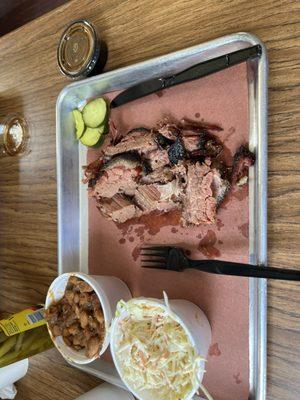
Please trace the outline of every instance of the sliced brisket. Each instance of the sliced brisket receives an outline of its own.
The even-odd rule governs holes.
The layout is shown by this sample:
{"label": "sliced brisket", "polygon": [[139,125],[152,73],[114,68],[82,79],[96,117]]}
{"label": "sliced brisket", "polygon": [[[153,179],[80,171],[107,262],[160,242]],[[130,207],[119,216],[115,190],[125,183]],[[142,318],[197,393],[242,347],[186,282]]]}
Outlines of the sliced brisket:
{"label": "sliced brisket", "polygon": [[233,185],[243,185],[247,180],[249,166],[254,165],[255,157],[246,146],[242,146],[235,155],[232,170],[220,162],[218,156],[223,150],[222,141],[211,132],[223,130],[218,126],[213,124],[185,119],[179,123],[175,123],[165,120],[152,130],[141,127],[131,130],[122,138],[114,125],[110,122],[110,134],[105,137],[105,145],[101,146],[102,156],[85,168],[85,177],[84,181],[89,183],[90,193],[97,201],[98,206],[104,216],[118,223],[122,223],[130,219],[156,211],[166,212],[175,209],[181,210],[182,214],[181,222],[183,226],[206,224],[211,224],[215,222],[217,209],[230,189],[228,170],[231,170],[231,180]]}
{"label": "sliced brisket", "polygon": [[180,198],[182,194],[182,190],[177,180],[173,180],[173,181],[163,185],[157,184],[144,185],[140,185],[137,189],[134,196],[135,201],[142,210],[146,213],[156,210],[164,211],[168,211],[175,208],[179,208],[180,204],[176,203]]}
{"label": "sliced brisket", "polygon": [[109,198],[113,197],[116,193],[123,193],[127,195],[133,195],[137,186],[137,177],[140,175],[141,169],[140,165],[138,161],[129,157],[121,156],[114,159],[105,165],[102,169],[101,174],[97,181],[93,187],[90,194],[98,199],[102,197]]}
{"label": "sliced brisket", "polygon": [[185,183],[186,181],[186,174],[185,161],[181,162],[177,164],[172,166],[171,167],[167,166],[166,167],[157,169],[150,173],[142,176],[140,180],[140,183],[144,184],[159,183],[163,184],[167,183],[171,181],[176,177],[180,179],[181,183]]}
{"label": "sliced brisket", "polygon": [[123,153],[135,151],[139,152],[140,154],[144,154],[150,151],[156,150],[158,148],[157,144],[155,140],[155,135],[152,131],[148,130],[145,131],[146,128],[139,128],[141,129],[134,130],[130,132],[124,137],[122,139],[117,145],[110,145],[105,149],[104,153],[106,157],[111,157]]}
{"label": "sliced brisket", "polygon": [[114,221],[118,223],[122,223],[126,221],[135,217],[138,217],[140,212],[137,207],[133,204],[131,200],[120,194],[117,194],[110,199],[102,199],[101,202],[98,202],[98,208],[106,218],[110,218]]}
{"label": "sliced brisket", "polygon": [[200,164],[198,161],[197,163],[188,165],[187,170],[187,184],[183,201],[183,208],[182,219],[183,225],[187,225],[192,224],[196,225],[205,224],[210,224],[215,222],[217,201],[213,196],[212,185],[214,177],[214,174],[209,165],[206,163]]}
{"label": "sliced brisket", "polygon": [[171,168],[169,167],[165,167],[163,168],[155,169],[154,171],[149,173],[142,176],[140,180],[140,183],[144,184],[159,183],[166,183],[170,181],[174,178],[174,173],[173,173]]}
{"label": "sliced brisket", "polygon": [[162,150],[158,149],[147,153],[146,157],[145,158],[147,161],[152,171],[157,170],[155,169],[160,169],[169,164],[169,159],[168,152],[165,150]]}

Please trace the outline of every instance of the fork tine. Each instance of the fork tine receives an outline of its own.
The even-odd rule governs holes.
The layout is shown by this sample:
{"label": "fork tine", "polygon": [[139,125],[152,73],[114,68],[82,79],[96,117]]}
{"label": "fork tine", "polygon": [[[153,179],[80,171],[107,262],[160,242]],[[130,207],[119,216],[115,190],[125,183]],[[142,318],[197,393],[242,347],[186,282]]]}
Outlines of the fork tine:
{"label": "fork tine", "polygon": [[166,269],[166,263],[164,262],[154,262],[151,260],[143,261],[142,260],[141,266],[144,268],[149,268],[162,269]]}
{"label": "fork tine", "polygon": [[142,252],[144,250],[154,252],[164,252],[164,253],[168,251],[169,251],[170,247],[171,246],[154,246],[148,245],[150,246],[145,246],[141,248]]}
{"label": "fork tine", "polygon": [[140,255],[141,259],[145,261],[146,260],[147,262],[147,260],[155,262],[164,261],[166,260],[166,257],[159,255]]}
{"label": "fork tine", "polygon": [[158,258],[163,258],[163,259],[167,257],[167,255],[163,253],[141,253],[140,256],[142,257],[146,257],[151,258],[149,257]]}
{"label": "fork tine", "polygon": [[143,265],[145,264],[149,265],[153,265],[153,267],[161,265],[164,266],[166,266],[166,264],[163,260],[155,262],[152,261],[154,260],[149,260],[149,259],[147,260],[142,260],[141,264]]}
{"label": "fork tine", "polygon": [[143,256],[156,257],[161,257],[166,258],[168,254],[168,248],[160,247],[149,247],[147,248],[145,247],[141,249],[141,253],[139,253]]}
{"label": "fork tine", "polygon": [[151,246],[146,246],[141,249],[140,255],[141,259],[141,266],[144,268],[148,268],[165,269],[166,267],[166,262],[167,252],[165,247],[161,246],[157,246],[149,247]]}
{"label": "fork tine", "polygon": [[152,245],[147,245],[142,248],[140,253],[141,259],[141,266],[144,268],[167,269],[167,260],[168,252],[170,248],[170,246],[159,246],[155,245],[151,246]]}
{"label": "fork tine", "polygon": [[161,253],[141,253],[140,256],[143,257],[149,257],[158,258],[162,258],[164,259],[166,257],[165,254]]}
{"label": "fork tine", "polygon": [[147,245],[142,248],[140,253],[141,261],[141,266],[144,268],[152,268],[169,270],[178,271],[182,271],[187,264],[188,267],[188,261],[184,255],[183,250],[179,247],[173,246],[156,246]]}
{"label": "fork tine", "polygon": [[165,260],[166,257],[163,255],[156,255],[150,254],[152,255],[146,254],[141,254],[141,257],[145,258],[143,259],[154,260]]}

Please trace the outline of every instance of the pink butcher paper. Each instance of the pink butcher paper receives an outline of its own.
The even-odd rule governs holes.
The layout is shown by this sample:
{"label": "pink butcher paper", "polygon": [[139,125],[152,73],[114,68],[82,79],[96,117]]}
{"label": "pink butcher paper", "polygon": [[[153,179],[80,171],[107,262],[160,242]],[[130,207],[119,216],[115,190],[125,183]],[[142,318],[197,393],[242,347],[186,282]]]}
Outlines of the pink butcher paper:
{"label": "pink butcher paper", "polygon": [[[211,275],[191,270],[180,273],[166,271],[141,269],[139,257],[139,248],[143,243],[176,244],[181,245],[188,249],[192,257],[221,259],[242,262],[248,262],[249,249],[248,228],[249,224],[248,207],[248,188],[241,188],[229,194],[218,212],[216,225],[183,228],[178,225],[178,214],[174,213],[160,217],[151,217],[142,222],[136,221],[117,226],[114,222],[105,219],[99,212],[93,199],[89,199],[89,273],[117,276],[128,284],[133,296],[145,296],[161,298],[164,289],[170,298],[187,299],[200,306],[206,314],[212,327],[212,343],[208,354],[204,383],[216,400],[247,400],[249,393],[249,339],[248,335],[249,319],[248,280],[244,278]],[[171,116],[180,119],[184,117],[219,124],[224,130],[218,134],[226,148],[225,153],[228,164],[232,162],[232,156],[240,145],[248,142],[248,92],[246,64],[242,64],[208,77],[161,91],[112,110],[112,117],[118,129],[125,132],[138,126],[153,127],[163,116]],[[96,150],[89,150],[88,157],[89,162],[97,157]],[[117,93],[111,93],[106,96],[111,99]]]}

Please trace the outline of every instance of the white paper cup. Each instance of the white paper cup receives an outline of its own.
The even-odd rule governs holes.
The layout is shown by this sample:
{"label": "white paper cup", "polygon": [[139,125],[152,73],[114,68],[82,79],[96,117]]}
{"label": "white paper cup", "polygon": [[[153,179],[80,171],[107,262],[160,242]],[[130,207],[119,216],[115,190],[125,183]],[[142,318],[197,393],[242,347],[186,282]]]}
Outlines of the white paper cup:
{"label": "white paper cup", "polygon": [[27,358],[23,360],[19,361],[11,364],[7,366],[3,367],[0,368],[0,389],[6,388],[7,387],[13,384],[25,376],[27,372],[29,363]]}
{"label": "white paper cup", "polygon": [[134,400],[134,398],[132,394],[125,390],[113,385],[106,383],[103,384],[84,394],[77,398],[76,400]]}
{"label": "white paper cup", "polygon": [[[184,300],[169,300],[169,305],[174,315],[174,319],[183,327],[192,344],[196,348],[198,355],[206,359],[211,340],[211,328],[207,318],[201,309],[190,301]],[[112,324],[110,348],[115,365],[120,376],[127,388],[132,392],[134,396],[140,400],[153,400],[153,392],[145,390],[137,391],[127,382],[123,374],[122,368],[117,355],[118,345],[121,334],[119,326],[120,322],[128,315],[127,311],[123,311],[119,316],[115,318]],[[139,298],[132,300],[137,303],[146,303],[147,305],[160,306],[166,309],[164,300],[144,298]],[[204,373],[205,362],[204,360],[199,363],[199,382],[202,381]],[[199,387],[194,387],[183,400],[188,400],[192,399]],[[156,400],[162,400],[160,398],[156,396]]]}
{"label": "white paper cup", "polygon": [[[98,296],[104,314],[105,330],[105,337],[100,351],[99,356],[103,354],[109,345],[110,341],[110,326],[115,313],[118,301],[122,299],[127,301],[132,297],[130,292],[125,283],[116,277],[106,276],[89,275],[75,272],[62,274],[53,281],[48,291],[45,303],[46,310],[53,302],[58,301],[63,297],[70,276],[76,276],[89,284]],[[53,336],[47,323],[49,333],[56,347],[67,360],[80,364],[87,364],[99,357],[97,355],[91,358],[87,357],[84,349],[77,351],[68,346],[63,340],[62,336],[54,337]]]}

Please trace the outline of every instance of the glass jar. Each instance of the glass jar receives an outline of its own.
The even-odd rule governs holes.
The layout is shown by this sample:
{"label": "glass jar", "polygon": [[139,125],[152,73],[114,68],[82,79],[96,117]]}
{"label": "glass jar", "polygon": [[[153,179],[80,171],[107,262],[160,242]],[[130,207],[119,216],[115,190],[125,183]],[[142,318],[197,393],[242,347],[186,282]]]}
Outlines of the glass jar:
{"label": "glass jar", "polygon": [[28,151],[29,137],[29,131],[27,122],[25,118],[19,114],[11,114],[2,119],[0,123],[0,157],[9,156],[13,156],[26,153]]}

